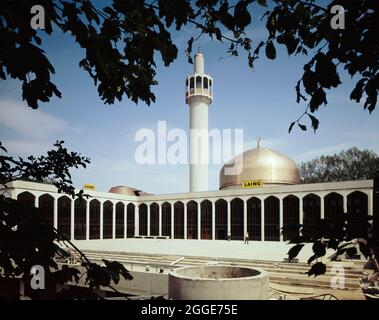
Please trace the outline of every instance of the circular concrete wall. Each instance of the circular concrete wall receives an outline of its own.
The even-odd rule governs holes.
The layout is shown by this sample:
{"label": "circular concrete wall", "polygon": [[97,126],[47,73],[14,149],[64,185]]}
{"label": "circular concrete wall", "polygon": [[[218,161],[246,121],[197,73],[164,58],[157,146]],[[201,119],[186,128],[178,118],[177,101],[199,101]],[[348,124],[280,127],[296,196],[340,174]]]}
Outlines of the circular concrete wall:
{"label": "circular concrete wall", "polygon": [[187,267],[179,268],[169,273],[169,290],[168,295],[169,299],[180,300],[264,300],[269,298],[269,280],[268,273],[264,270],[253,268],[233,266],[203,266],[199,267]]}

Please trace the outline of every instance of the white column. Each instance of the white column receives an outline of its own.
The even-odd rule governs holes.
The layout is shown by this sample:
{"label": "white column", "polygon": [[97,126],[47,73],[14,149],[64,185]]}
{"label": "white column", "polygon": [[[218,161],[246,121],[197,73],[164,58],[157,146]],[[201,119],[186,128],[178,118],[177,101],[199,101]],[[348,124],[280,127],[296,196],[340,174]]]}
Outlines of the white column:
{"label": "white column", "polygon": [[100,239],[103,239],[103,201],[100,201]]}
{"label": "white column", "polygon": [[174,211],[174,204],[173,206],[170,202],[171,214],[171,239],[174,239],[174,216],[175,218]]}
{"label": "white column", "polygon": [[162,236],[162,213],[161,206],[162,205],[158,204],[158,208],[159,222],[159,236]]}
{"label": "white column", "polygon": [[373,210],[372,206],[373,202],[373,190],[370,190],[366,193],[368,197],[368,215],[371,216],[373,215]]}
{"label": "white column", "polygon": [[265,224],[264,220],[265,214],[265,204],[264,199],[261,199],[261,241],[264,241],[265,239]]}
{"label": "white column", "polygon": [[[243,232],[243,237],[244,239],[247,232],[247,200],[245,199],[243,199],[243,229],[244,234]],[[251,237],[251,235],[248,236]]]}
{"label": "white column", "polygon": [[184,239],[187,239],[187,203],[184,203]]}
{"label": "white column", "polygon": [[299,218],[300,220],[299,222],[302,226],[304,222],[304,218],[303,203],[303,195],[300,195],[299,198]]}
{"label": "white column", "polygon": [[90,202],[88,201],[86,201],[86,240],[89,240],[89,236],[90,222],[90,209],[89,211],[90,206]]}
{"label": "white column", "polygon": [[58,199],[54,197],[54,215],[53,220],[54,228],[57,229],[58,227]]}
{"label": "white column", "polygon": [[35,195],[34,202],[34,207],[36,208],[40,207],[38,205],[38,199],[39,197]]}
{"label": "white column", "polygon": [[70,239],[73,240],[75,239],[74,230],[75,232],[75,202],[72,200],[70,200],[71,206],[71,217],[70,222],[71,220],[70,231]]}
{"label": "white column", "polygon": [[200,203],[196,202],[197,204],[197,226],[198,235],[197,237],[199,241],[201,238],[201,207]]}
{"label": "white column", "polygon": [[283,242],[283,238],[282,229],[284,224],[283,221],[283,198],[279,198],[279,223],[280,241]]}
{"label": "white column", "polygon": [[112,202],[112,239],[115,239],[116,237],[116,210],[115,210],[116,208],[115,203]]}
{"label": "white column", "polygon": [[230,232],[231,234],[231,200],[228,200],[228,204],[227,217],[227,236]]}
{"label": "white column", "polygon": [[321,219],[324,219],[325,217],[325,208],[324,210],[325,206],[324,201],[325,201],[324,199],[324,195],[320,195],[320,213]]}
{"label": "white column", "polygon": [[216,205],[215,201],[212,201],[212,238],[210,239],[215,240],[215,225],[216,209]]}
{"label": "white column", "polygon": [[127,237],[127,203],[124,203],[124,231],[123,235],[124,234],[123,238],[126,239]]}
{"label": "white column", "polygon": [[347,212],[347,195],[345,194],[343,194],[343,206],[344,214],[348,213]]}
{"label": "white column", "polygon": [[139,236],[139,219],[140,209],[138,208],[140,208],[137,204],[133,204],[135,205],[134,210],[135,219],[133,220],[135,221],[134,226],[134,232],[135,236]]}
{"label": "white column", "polygon": [[150,236],[150,219],[151,221],[150,216],[151,211],[150,209],[150,205],[151,204],[147,205],[147,236]]}

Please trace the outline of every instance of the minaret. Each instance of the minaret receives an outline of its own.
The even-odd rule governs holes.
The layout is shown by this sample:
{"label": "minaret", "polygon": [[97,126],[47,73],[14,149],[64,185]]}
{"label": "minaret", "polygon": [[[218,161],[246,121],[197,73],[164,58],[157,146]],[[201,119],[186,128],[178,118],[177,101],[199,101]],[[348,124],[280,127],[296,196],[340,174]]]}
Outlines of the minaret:
{"label": "minaret", "polygon": [[189,192],[208,191],[208,175],[209,153],[208,120],[208,106],[212,103],[213,95],[213,79],[208,75],[204,74],[204,55],[198,52],[195,56],[194,61],[194,74],[189,75],[186,80],[186,102],[189,106],[190,118],[190,140],[189,157],[190,161],[189,174]]}

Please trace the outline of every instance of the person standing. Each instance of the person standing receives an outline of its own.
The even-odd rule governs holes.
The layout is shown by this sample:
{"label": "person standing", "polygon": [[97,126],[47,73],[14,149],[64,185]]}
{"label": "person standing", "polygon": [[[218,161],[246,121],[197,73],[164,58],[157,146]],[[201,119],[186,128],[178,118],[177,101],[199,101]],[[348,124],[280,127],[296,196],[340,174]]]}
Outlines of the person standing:
{"label": "person standing", "polygon": [[246,232],[244,242],[244,244],[248,244],[249,242],[249,236],[248,232]]}

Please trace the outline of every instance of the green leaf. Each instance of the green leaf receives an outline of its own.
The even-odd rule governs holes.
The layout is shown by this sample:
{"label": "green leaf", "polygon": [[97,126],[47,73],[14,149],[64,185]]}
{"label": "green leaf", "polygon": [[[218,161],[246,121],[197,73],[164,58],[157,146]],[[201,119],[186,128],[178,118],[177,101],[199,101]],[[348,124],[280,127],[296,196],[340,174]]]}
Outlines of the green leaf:
{"label": "green leaf", "polygon": [[319,120],[314,116],[308,113],[307,114],[311,120],[312,124],[312,127],[314,130],[315,133],[317,129],[318,129],[319,125]]}
{"label": "green leaf", "polygon": [[267,7],[267,0],[257,0],[257,3],[262,6]]}
{"label": "green leaf", "polygon": [[293,127],[295,124],[295,122],[292,122],[289,128],[288,133],[290,133],[292,131]]}
{"label": "green leaf", "polygon": [[318,241],[315,241],[312,247],[312,249],[316,257],[321,257],[325,255],[326,253],[326,244],[322,243],[320,240],[316,240]]}
{"label": "green leaf", "polygon": [[298,123],[298,125],[301,129],[302,131],[306,131],[307,130],[306,125],[301,125],[303,124]]}
{"label": "green leaf", "polygon": [[296,257],[304,246],[304,244],[298,244],[294,246],[288,251],[288,257],[289,261],[290,261]]}
{"label": "green leaf", "polygon": [[324,274],[326,271],[326,266],[325,264],[321,262],[318,262],[314,264],[308,272],[308,276],[314,275],[315,277],[319,275]]}
{"label": "green leaf", "polygon": [[276,50],[272,41],[271,41],[266,44],[266,48],[265,52],[267,57],[268,58],[272,60],[274,60],[276,57]]}

